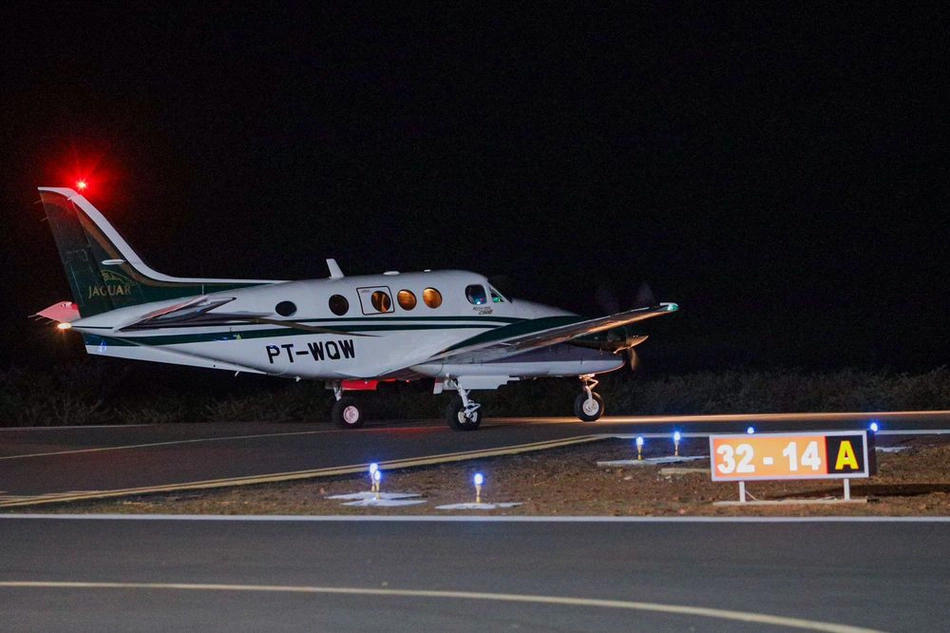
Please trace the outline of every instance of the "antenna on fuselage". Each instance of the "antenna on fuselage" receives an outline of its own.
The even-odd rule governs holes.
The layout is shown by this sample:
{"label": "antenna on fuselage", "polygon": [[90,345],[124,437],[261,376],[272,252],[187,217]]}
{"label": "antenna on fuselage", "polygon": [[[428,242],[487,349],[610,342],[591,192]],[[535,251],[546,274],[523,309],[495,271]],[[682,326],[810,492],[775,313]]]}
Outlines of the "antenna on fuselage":
{"label": "antenna on fuselage", "polygon": [[329,270],[330,278],[333,279],[339,279],[345,277],[341,269],[335,259],[331,258],[326,260],[327,265]]}

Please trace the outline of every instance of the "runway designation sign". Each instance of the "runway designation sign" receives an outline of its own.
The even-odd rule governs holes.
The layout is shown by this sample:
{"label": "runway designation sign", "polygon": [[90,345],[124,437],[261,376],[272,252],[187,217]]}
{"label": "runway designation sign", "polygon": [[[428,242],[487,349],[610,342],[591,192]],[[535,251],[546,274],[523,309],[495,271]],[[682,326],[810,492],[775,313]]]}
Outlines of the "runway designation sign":
{"label": "runway designation sign", "polygon": [[865,478],[869,476],[868,444],[866,431],[845,431],[837,432],[715,435],[710,436],[710,449],[712,481],[747,481],[752,480]]}

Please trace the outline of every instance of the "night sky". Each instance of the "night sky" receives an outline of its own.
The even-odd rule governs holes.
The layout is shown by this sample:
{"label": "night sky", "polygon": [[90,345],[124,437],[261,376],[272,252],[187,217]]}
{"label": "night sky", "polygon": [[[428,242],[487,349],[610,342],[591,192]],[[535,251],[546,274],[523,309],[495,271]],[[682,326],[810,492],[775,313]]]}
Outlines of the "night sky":
{"label": "night sky", "polygon": [[487,9],[481,3],[459,8],[341,3],[320,11],[215,2],[198,9],[101,9],[82,3],[24,3],[2,10],[2,209],[3,365],[44,354],[51,333],[25,316],[70,295],[35,188],[71,184],[80,172],[92,182],[89,197],[156,269],[172,275],[295,278],[326,277],[325,258],[335,256],[347,274],[451,267],[504,276],[503,287],[512,294],[593,315],[605,313],[604,295],[629,308],[641,283],[648,283],[659,300],[679,302],[682,312],[653,322],[641,355],[652,373],[721,367],[883,368],[914,372],[946,364],[950,355],[948,329],[948,121],[950,110],[945,13],[893,3],[700,4],[642,10],[537,8],[531,3]]}

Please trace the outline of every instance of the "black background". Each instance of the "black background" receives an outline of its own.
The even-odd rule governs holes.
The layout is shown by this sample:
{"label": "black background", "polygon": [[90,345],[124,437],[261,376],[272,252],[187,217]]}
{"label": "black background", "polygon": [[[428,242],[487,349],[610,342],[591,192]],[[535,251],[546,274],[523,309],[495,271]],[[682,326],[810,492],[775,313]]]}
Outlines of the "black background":
{"label": "black background", "polygon": [[650,372],[725,366],[871,367],[914,371],[945,364],[950,348],[947,332],[947,74],[944,12],[896,3],[715,4],[632,10],[621,5],[596,9],[527,5],[428,7],[344,3],[321,9],[211,2],[199,8],[161,4],[120,9],[69,3],[10,4],[2,14],[2,347],[5,363],[43,362],[56,335],[25,317],[69,294],[35,187],[69,185],[81,174],[92,183],[88,195],[156,269],[171,275],[291,278],[326,277],[325,257],[336,257],[347,274],[457,267],[505,277],[509,293],[593,315],[604,313],[603,288],[626,308],[646,281],[660,300],[679,302],[682,312],[656,321],[642,353]]}

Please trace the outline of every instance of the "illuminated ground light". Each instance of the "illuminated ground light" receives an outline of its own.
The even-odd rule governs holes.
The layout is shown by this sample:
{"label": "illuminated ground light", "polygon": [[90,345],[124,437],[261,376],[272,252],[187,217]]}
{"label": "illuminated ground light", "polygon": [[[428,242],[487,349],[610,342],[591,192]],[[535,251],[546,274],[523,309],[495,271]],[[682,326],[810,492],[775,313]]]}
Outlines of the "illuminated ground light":
{"label": "illuminated ground light", "polygon": [[369,466],[369,475],[371,483],[371,489],[374,493],[379,491],[379,482],[382,476],[378,476],[379,470],[377,463],[371,463]]}
{"label": "illuminated ground light", "polygon": [[755,429],[753,426],[749,426],[746,431],[746,433],[751,435],[755,433]]}
{"label": "illuminated ground light", "polygon": [[347,494],[332,495],[325,498],[329,499],[347,501],[342,505],[364,507],[372,507],[377,506],[384,507],[414,505],[426,503],[424,499],[417,499],[422,495],[415,493],[380,493],[380,487],[382,473],[377,463],[371,463],[369,467],[369,474],[371,482],[371,491]]}
{"label": "illuminated ground light", "polygon": [[642,453],[644,444],[644,439],[641,435],[636,438],[636,442],[638,457],[638,461],[643,459]]}
{"label": "illuminated ground light", "polygon": [[444,510],[489,510],[501,508],[509,508],[522,505],[520,502],[486,503],[481,500],[481,490],[484,483],[485,479],[482,473],[476,473],[472,479],[476,489],[476,498],[474,502],[452,504],[437,506],[437,509]]}
{"label": "illuminated ground light", "polygon": [[873,433],[877,433],[879,430],[880,426],[878,420],[872,420],[869,425],[869,430]]}
{"label": "illuminated ground light", "polygon": [[675,431],[673,435],[674,447],[674,456],[679,456],[679,448],[680,442],[682,437],[680,431]]}

